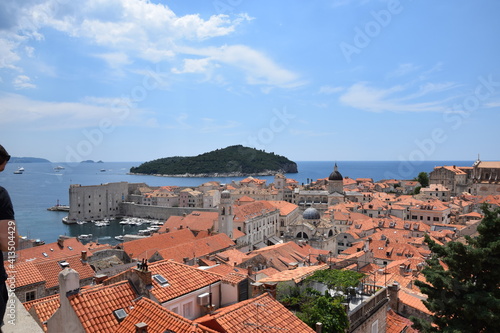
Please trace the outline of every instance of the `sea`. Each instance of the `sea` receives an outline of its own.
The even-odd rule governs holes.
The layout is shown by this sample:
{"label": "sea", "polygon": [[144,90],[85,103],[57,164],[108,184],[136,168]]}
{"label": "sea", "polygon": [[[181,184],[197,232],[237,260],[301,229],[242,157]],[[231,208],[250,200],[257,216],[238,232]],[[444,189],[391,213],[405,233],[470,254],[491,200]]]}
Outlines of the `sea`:
{"label": "sea", "polygon": [[[91,223],[69,225],[62,223],[63,217],[67,216],[67,212],[50,211],[46,209],[57,204],[69,205],[69,188],[71,184],[94,185],[114,182],[145,183],[152,186],[197,186],[209,181],[217,181],[223,184],[244,179],[245,177],[204,178],[200,177],[185,178],[181,177],[167,177],[129,174],[130,167],[139,166],[142,162],[105,162],[103,163],[8,163],[4,172],[0,173],[0,186],[7,188],[13,203],[19,235],[49,243],[55,242],[60,235],[65,235],[75,237],[82,234],[93,234],[93,240],[100,243],[117,244],[116,235],[135,234],[145,226],[120,225],[118,221],[111,221],[110,226],[98,227]],[[345,177],[354,178],[371,178],[375,181],[386,179],[413,179],[421,172],[431,172],[434,167],[445,165],[472,166],[473,161],[336,161],[297,161],[298,173],[285,175],[303,184],[319,179],[328,177],[333,170],[336,162],[339,172]],[[273,182],[274,176],[259,176],[258,179],[266,179],[268,184]],[[25,171],[21,174],[13,174],[21,166]],[[65,169],[56,170],[59,165]]]}

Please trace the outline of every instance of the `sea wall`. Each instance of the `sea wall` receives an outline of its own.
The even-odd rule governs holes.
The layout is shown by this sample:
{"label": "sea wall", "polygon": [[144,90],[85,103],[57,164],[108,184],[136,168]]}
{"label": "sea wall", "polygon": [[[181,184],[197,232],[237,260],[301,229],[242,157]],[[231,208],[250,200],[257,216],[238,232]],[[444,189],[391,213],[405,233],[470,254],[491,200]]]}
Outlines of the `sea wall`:
{"label": "sea wall", "polygon": [[184,214],[189,214],[194,211],[217,212],[217,208],[207,208],[185,207],[168,207],[156,206],[142,205],[128,202],[120,203],[120,214],[123,216],[130,216],[142,218],[147,218],[163,220],[167,220],[171,216],[181,216]]}

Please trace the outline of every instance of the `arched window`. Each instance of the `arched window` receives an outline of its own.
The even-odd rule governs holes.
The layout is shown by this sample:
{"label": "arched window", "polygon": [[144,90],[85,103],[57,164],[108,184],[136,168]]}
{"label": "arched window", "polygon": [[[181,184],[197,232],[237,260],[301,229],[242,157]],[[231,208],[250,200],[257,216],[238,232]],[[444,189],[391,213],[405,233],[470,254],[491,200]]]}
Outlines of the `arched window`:
{"label": "arched window", "polygon": [[303,232],[299,232],[296,237],[299,238],[304,239],[308,239],[308,235],[307,234]]}

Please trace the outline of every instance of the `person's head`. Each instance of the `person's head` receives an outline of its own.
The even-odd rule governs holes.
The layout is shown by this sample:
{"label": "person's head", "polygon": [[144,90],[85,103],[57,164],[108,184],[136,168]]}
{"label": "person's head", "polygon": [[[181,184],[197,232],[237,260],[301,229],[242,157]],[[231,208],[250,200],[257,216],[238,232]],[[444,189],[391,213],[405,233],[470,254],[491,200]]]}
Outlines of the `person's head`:
{"label": "person's head", "polygon": [[10,159],[11,156],[10,156],[2,145],[0,145],[0,172],[4,170],[7,163]]}

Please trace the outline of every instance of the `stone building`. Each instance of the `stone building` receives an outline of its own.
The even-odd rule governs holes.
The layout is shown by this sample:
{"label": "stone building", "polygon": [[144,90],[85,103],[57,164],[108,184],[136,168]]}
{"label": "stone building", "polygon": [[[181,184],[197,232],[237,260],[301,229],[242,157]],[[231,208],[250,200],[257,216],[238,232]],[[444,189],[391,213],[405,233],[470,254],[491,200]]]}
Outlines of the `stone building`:
{"label": "stone building", "polygon": [[117,182],[98,185],[84,186],[77,184],[70,185],[69,192],[69,204],[70,208],[66,223],[75,223],[79,220],[87,221],[94,220],[101,220],[107,218],[111,219],[117,217],[120,212],[119,208],[121,203],[127,200],[129,192],[129,187],[127,182]]}
{"label": "stone building", "polygon": [[304,211],[301,217],[297,218],[295,222],[289,225],[284,236],[285,241],[293,241],[297,243],[307,242],[311,246],[317,249],[331,251],[331,253],[337,253],[337,243],[336,239],[337,235],[333,222],[326,218],[322,218],[318,210],[312,207],[310,207]]}

